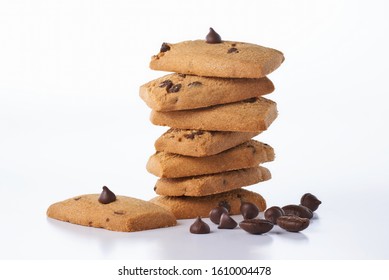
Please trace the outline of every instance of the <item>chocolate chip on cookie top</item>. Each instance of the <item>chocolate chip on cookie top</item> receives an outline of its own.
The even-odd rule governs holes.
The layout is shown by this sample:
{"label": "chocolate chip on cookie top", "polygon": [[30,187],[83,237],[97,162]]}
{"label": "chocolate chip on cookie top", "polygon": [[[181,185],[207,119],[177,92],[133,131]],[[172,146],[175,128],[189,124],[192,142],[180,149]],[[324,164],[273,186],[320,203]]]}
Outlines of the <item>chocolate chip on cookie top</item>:
{"label": "chocolate chip on cookie top", "polygon": [[98,201],[103,204],[108,204],[115,201],[116,200],[116,196],[112,191],[107,188],[109,187],[103,186],[103,190],[99,197]]}
{"label": "chocolate chip on cookie top", "polygon": [[221,37],[213,28],[210,28],[210,30],[206,37],[206,43],[213,44],[221,43],[222,42]]}
{"label": "chocolate chip on cookie top", "polygon": [[161,47],[160,50],[160,52],[166,52],[170,50],[170,48],[169,44],[164,42]]}

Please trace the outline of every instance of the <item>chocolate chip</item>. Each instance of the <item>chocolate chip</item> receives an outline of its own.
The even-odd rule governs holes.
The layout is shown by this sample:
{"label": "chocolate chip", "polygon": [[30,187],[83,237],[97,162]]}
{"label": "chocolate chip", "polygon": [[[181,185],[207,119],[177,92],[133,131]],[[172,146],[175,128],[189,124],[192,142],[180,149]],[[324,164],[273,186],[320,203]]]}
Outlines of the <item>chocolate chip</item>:
{"label": "chocolate chip", "polygon": [[180,91],[182,85],[180,84],[176,84],[172,86],[168,89],[166,90],[170,93],[175,93]]}
{"label": "chocolate chip", "polygon": [[267,220],[263,219],[248,219],[239,223],[240,228],[252,234],[261,234],[265,233],[269,231],[273,228],[273,224]]}
{"label": "chocolate chip", "polygon": [[221,217],[220,218],[220,222],[218,228],[221,229],[233,229],[237,226],[237,222],[226,213],[222,213]]}
{"label": "chocolate chip", "polygon": [[240,211],[244,219],[252,219],[258,216],[259,212],[259,211],[258,207],[254,204],[250,202],[242,202],[240,207]]}
{"label": "chocolate chip", "polygon": [[105,186],[103,186],[103,190],[98,199],[99,202],[103,204],[108,204],[115,201],[116,199],[116,195]]}
{"label": "chocolate chip", "polygon": [[286,230],[290,232],[297,232],[301,231],[305,229],[309,226],[310,222],[309,219],[296,216],[292,215],[284,215],[286,216],[282,216],[277,219],[277,225]]}
{"label": "chocolate chip", "polygon": [[165,80],[163,81],[159,84],[160,89],[161,88],[165,88],[165,86],[167,91],[173,86],[173,82],[170,80]]}
{"label": "chocolate chip", "polygon": [[124,215],[125,213],[125,211],[121,210],[117,211],[114,211],[114,214],[120,215]]}
{"label": "chocolate chip", "polygon": [[294,215],[302,218],[306,218],[311,219],[313,216],[313,212],[309,209],[306,207],[301,205],[297,205],[291,204],[292,205],[287,205],[283,207],[282,208],[286,216],[287,215]]}
{"label": "chocolate chip", "polygon": [[160,49],[160,52],[166,52],[170,50],[170,46],[166,43],[163,43]]}
{"label": "chocolate chip", "polygon": [[226,214],[228,214],[229,211],[224,207],[220,206],[217,207],[212,209],[209,214],[209,217],[212,222],[219,225],[221,217],[223,213]]}
{"label": "chocolate chip", "polygon": [[192,140],[194,139],[196,135],[203,135],[204,133],[203,131],[199,130],[198,131],[194,131],[189,134],[184,134],[183,136],[188,139],[192,139]]}
{"label": "chocolate chip", "polygon": [[213,44],[220,43],[222,42],[221,37],[213,28],[210,28],[210,30],[208,34],[206,36],[206,43]]}
{"label": "chocolate chip", "polygon": [[178,76],[184,78],[186,77],[186,74],[183,74],[179,73]]}
{"label": "chocolate chip", "polygon": [[236,45],[236,43],[232,43],[231,46],[231,47],[235,47]]}
{"label": "chocolate chip", "polygon": [[218,207],[219,206],[226,208],[228,211],[229,213],[231,209],[231,208],[230,204],[226,201],[221,201],[218,203]]}
{"label": "chocolate chip", "polygon": [[322,203],[316,196],[310,193],[307,193],[302,196],[300,201],[301,205],[302,205],[308,208],[312,211],[316,211],[321,203]]}
{"label": "chocolate chip", "polygon": [[74,198],[75,201],[77,201],[81,199],[81,197],[78,197]]}
{"label": "chocolate chip", "polygon": [[210,229],[209,225],[202,221],[200,217],[197,217],[197,218],[194,223],[190,226],[190,232],[194,234],[206,234],[210,233]]}
{"label": "chocolate chip", "polygon": [[275,206],[268,208],[264,213],[264,215],[265,219],[273,223],[274,224],[276,224],[277,219],[282,216],[286,214],[285,213],[283,209],[277,206]]}
{"label": "chocolate chip", "polygon": [[106,218],[106,222],[109,222],[111,220],[108,218]]}
{"label": "chocolate chip", "polygon": [[193,140],[195,136],[192,132],[192,134],[184,134],[184,136],[185,138]]}
{"label": "chocolate chip", "polygon": [[198,81],[195,81],[190,83],[189,82],[188,87],[198,87],[202,85],[202,83]]}
{"label": "chocolate chip", "polygon": [[227,53],[239,53],[238,49],[234,47],[233,47],[229,49],[228,49]]}

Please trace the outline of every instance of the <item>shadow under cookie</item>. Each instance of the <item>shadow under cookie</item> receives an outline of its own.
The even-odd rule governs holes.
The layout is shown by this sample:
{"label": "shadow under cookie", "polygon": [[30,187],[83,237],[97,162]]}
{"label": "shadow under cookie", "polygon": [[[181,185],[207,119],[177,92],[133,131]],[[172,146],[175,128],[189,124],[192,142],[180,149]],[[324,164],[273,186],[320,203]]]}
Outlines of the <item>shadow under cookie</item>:
{"label": "shadow under cookie", "polygon": [[258,193],[243,189],[242,188],[230,191],[213,195],[198,197],[178,196],[180,197],[168,196],[159,196],[152,199],[150,201],[171,211],[177,219],[186,219],[200,217],[208,217],[210,210],[218,206],[224,206],[230,208],[229,213],[231,215],[235,215],[240,213],[240,207],[242,202],[250,202],[256,205],[260,211],[264,211],[266,208],[266,200]]}

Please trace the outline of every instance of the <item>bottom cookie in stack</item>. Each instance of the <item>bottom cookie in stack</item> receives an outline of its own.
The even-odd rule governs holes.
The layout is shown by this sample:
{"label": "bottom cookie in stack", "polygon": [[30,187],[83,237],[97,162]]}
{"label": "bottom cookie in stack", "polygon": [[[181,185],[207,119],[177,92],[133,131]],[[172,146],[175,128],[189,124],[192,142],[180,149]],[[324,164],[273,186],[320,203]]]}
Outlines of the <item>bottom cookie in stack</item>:
{"label": "bottom cookie in stack", "polygon": [[[212,208],[222,205],[230,209],[230,214],[238,214],[241,202],[252,202],[262,211],[267,207],[262,195],[241,188],[271,179],[270,171],[258,164],[274,160],[274,151],[269,145],[253,140],[247,140],[259,133],[223,132],[216,132],[196,130],[186,130],[170,129],[155,142],[157,152],[148,161],[147,168],[149,172],[161,178],[157,182],[155,188],[156,193],[160,195],[151,201],[172,211],[178,219],[194,218],[198,216],[206,217]],[[190,156],[181,154],[192,154]]]}
{"label": "bottom cookie in stack", "polygon": [[266,201],[260,194],[240,188],[234,190],[213,195],[199,197],[181,196],[176,197],[170,196],[159,196],[154,198],[150,201],[171,211],[177,219],[187,219],[199,217],[207,217],[212,209],[218,206],[222,206],[229,210],[229,215],[235,215],[240,213],[240,207],[242,202],[250,202],[256,205],[261,213],[266,209]]}

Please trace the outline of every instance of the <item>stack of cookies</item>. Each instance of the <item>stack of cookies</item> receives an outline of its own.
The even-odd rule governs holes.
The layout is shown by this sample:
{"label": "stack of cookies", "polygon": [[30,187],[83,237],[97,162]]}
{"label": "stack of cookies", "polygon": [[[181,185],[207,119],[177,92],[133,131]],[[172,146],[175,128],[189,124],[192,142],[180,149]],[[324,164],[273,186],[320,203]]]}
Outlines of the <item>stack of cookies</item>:
{"label": "stack of cookies", "polygon": [[221,40],[220,36],[211,28],[205,40],[186,41],[175,44],[163,43],[159,53],[151,58],[150,69],[175,72],[141,85],[140,96],[152,110],[150,119],[153,124],[171,127],[155,143],[156,153],[151,156],[147,164],[147,170],[160,178],[154,188],[158,196],[151,201],[170,209],[178,219],[193,218],[198,216],[206,217],[212,208],[221,205],[229,209],[230,214],[238,214],[241,202],[250,202],[256,204],[260,211],[266,210],[266,203],[261,195],[241,188],[271,179],[270,171],[259,164],[274,160],[274,152],[271,146],[252,139],[270,126],[277,116],[276,102],[261,97],[274,91],[274,85],[266,76],[280,66],[284,59],[283,54],[276,50],[248,43]]}

